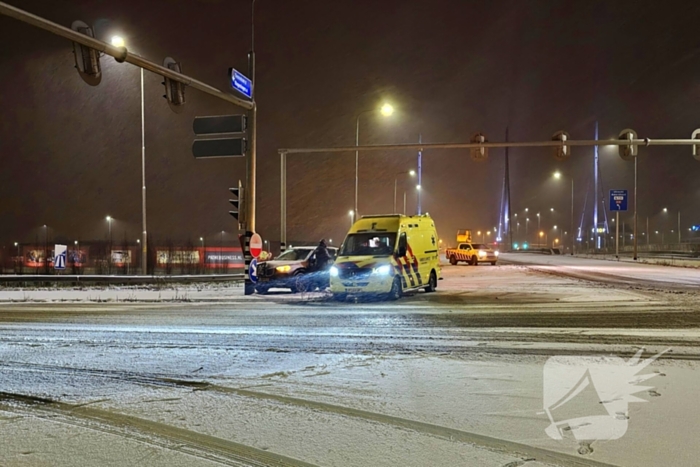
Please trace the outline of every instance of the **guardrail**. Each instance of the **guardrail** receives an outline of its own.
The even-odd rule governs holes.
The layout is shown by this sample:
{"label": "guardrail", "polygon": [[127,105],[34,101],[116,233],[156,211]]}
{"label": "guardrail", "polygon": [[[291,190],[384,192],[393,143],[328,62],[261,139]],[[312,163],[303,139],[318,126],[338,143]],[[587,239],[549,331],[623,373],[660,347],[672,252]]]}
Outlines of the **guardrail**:
{"label": "guardrail", "polygon": [[173,275],[167,276],[163,275],[145,276],[101,275],[0,275],[0,285],[12,283],[63,283],[86,284],[152,284],[175,283],[208,282],[236,282],[244,280],[244,274],[216,274],[214,275]]}

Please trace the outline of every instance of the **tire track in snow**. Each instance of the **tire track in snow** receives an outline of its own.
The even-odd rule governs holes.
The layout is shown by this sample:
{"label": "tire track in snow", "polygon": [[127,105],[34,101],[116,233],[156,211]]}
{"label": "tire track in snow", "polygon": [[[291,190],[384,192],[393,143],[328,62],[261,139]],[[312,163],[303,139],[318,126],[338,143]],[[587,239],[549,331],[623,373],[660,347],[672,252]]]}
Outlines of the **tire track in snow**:
{"label": "tire track in snow", "polygon": [[[473,445],[507,454],[536,459],[541,462],[548,463],[564,467],[608,467],[612,465],[529,445],[453,428],[340,405],[246,389],[241,389],[213,384],[200,380],[182,379],[172,376],[86,369],[44,365],[13,363],[8,364],[3,362],[0,366],[27,367],[37,368],[43,371],[67,374],[87,374],[91,376],[121,380],[125,382],[215,392],[259,400],[265,400],[312,410],[379,423],[445,439]],[[3,398],[17,401],[32,402],[43,408],[61,408],[57,411],[66,415],[78,415],[86,419],[93,419],[104,422],[112,420],[126,426],[132,426],[136,428],[148,428],[156,434],[175,432],[175,436],[165,438],[183,442],[193,435],[200,436],[194,432],[127,415],[91,408],[84,404],[68,404],[39,397],[4,393],[0,392],[0,403]],[[209,439],[238,446],[249,447],[206,435],[202,435],[206,442],[205,447],[210,445]],[[310,465],[299,462],[299,464],[262,464],[265,465]],[[180,432],[188,433],[184,437]],[[268,454],[264,451],[256,450]]]}
{"label": "tire track in snow", "polygon": [[613,465],[529,445],[462,430],[394,416],[322,402],[274,394],[246,389],[240,389],[210,384],[205,390],[234,394],[240,396],[277,402],[298,407],[320,411],[379,423],[434,436],[451,441],[456,441],[477,446],[509,455],[513,455],[548,463],[563,467],[614,467]]}
{"label": "tire track in snow", "polygon": [[239,443],[177,427],[129,415],[117,413],[83,405],[69,404],[45,398],[19,394],[0,392],[0,406],[5,410],[16,412],[26,412],[34,416],[54,422],[65,423],[128,438],[185,454],[232,466],[316,467],[309,463]]}

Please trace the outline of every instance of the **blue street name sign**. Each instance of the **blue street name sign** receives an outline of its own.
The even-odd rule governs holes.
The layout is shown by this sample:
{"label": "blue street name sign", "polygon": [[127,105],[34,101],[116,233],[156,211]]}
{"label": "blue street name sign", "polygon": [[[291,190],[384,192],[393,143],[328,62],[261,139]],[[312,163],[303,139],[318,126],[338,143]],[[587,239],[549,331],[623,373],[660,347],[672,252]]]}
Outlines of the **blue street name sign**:
{"label": "blue street name sign", "polygon": [[243,95],[250,99],[252,99],[253,88],[252,81],[246,76],[233,68],[229,68],[229,74],[230,82],[232,87]]}
{"label": "blue street name sign", "polygon": [[628,190],[610,190],[610,211],[627,211]]}

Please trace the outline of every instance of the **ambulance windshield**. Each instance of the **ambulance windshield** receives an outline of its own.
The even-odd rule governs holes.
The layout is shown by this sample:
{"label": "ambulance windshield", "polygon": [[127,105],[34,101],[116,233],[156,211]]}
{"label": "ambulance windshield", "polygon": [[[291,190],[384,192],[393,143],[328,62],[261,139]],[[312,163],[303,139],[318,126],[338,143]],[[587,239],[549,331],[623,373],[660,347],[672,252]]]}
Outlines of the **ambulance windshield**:
{"label": "ambulance windshield", "polygon": [[340,256],[383,256],[391,255],[394,250],[395,241],[396,237],[396,233],[359,233],[348,235],[343,245]]}

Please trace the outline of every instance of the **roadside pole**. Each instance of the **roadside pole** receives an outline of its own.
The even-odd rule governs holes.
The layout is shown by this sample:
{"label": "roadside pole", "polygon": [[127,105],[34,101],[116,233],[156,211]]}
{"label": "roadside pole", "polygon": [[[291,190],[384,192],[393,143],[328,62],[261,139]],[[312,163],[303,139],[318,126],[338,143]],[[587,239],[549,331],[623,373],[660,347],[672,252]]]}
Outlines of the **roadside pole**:
{"label": "roadside pole", "polygon": [[637,187],[637,182],[638,172],[637,168],[638,160],[638,156],[634,156],[634,217],[633,224],[634,222],[633,231],[633,257],[634,261],[638,261],[638,224],[637,201],[638,196]]}
{"label": "roadside pole", "polygon": [[250,276],[250,264],[253,259],[249,245],[251,236],[256,233],[256,159],[257,105],[255,102],[255,87],[256,83],[255,74],[254,27],[254,14],[255,0],[251,1],[251,49],[248,56],[248,74],[252,84],[251,89],[251,98],[253,105],[249,112],[249,131],[250,147],[246,154],[246,221],[244,237],[245,237],[243,252],[244,256],[245,277],[244,292],[245,296],[254,294],[254,284]]}
{"label": "roadside pole", "polygon": [[616,227],[616,239],[615,243],[616,255],[616,259],[620,260],[619,259],[619,221],[620,217],[619,216],[619,211],[617,211],[616,214],[616,221],[615,219]]}

